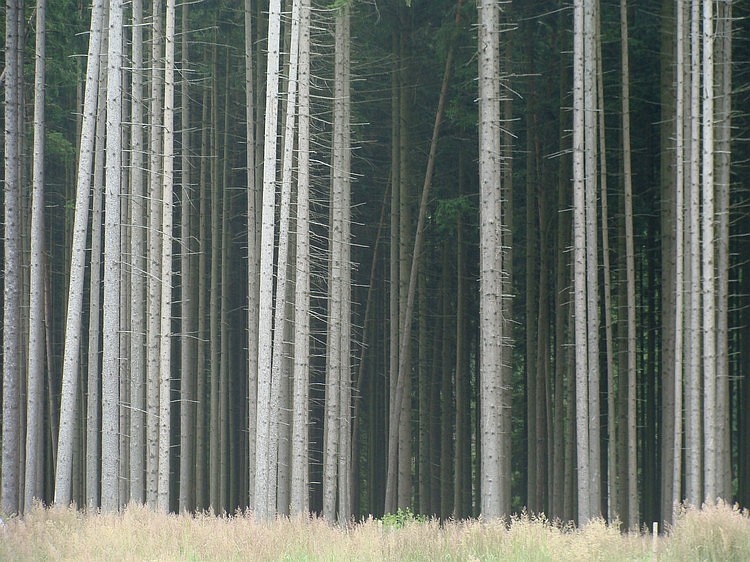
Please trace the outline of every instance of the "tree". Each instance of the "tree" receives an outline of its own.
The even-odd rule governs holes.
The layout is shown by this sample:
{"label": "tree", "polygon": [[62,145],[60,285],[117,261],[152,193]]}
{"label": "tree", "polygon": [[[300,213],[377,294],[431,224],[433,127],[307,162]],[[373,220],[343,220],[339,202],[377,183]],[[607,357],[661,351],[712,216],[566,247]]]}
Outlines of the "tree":
{"label": "tree", "polygon": [[21,288],[20,265],[20,191],[21,155],[19,149],[21,137],[20,124],[22,70],[18,64],[18,52],[21,48],[21,30],[16,22],[23,20],[20,2],[12,0],[6,3],[6,30],[5,67],[6,81],[5,96],[4,231],[3,355],[3,412],[2,441],[2,474],[1,507],[4,512],[14,514],[20,510],[20,448],[21,438],[20,415],[20,357],[19,353],[20,339],[19,329]]}
{"label": "tree", "polygon": [[273,315],[273,264],[275,229],[276,142],[276,134],[270,134],[277,130],[278,118],[277,112],[278,102],[280,40],[280,0],[274,0],[269,4],[266,104],[264,157],[261,218],[260,263],[259,268],[260,276],[258,314],[258,355],[256,444],[255,455],[254,510],[257,517],[264,519],[272,516],[275,509],[276,500],[274,491],[270,489],[270,472],[275,466],[275,452],[270,447],[274,421],[271,417],[272,382],[271,359]]}
{"label": "tree", "polygon": [[634,529],[639,525],[638,506],[637,471],[636,396],[636,345],[635,258],[633,224],[633,201],[630,126],[630,84],[628,44],[628,13],[627,0],[621,0],[620,7],[621,54],[622,58],[621,78],[622,90],[622,130],[625,232],[626,258],[626,294],[627,308],[626,312],[627,332],[626,350],[627,354],[627,468],[627,515],[623,512],[628,528]]}
{"label": "tree", "polygon": [[121,0],[110,0],[107,69],[107,101],[105,195],[104,240],[103,350],[102,363],[102,470],[101,493],[102,511],[109,512],[119,510],[119,459],[120,445],[119,410],[120,372],[119,365],[120,339],[120,255],[121,223],[120,212],[122,133],[121,129],[122,107],[122,94],[123,4]]}
{"label": "tree", "polygon": [[42,443],[44,391],[45,344],[44,327],[44,150],[45,122],[44,118],[45,92],[46,0],[37,0],[36,13],[35,84],[34,93],[34,149],[32,186],[31,232],[31,266],[30,277],[28,361],[26,451],[24,509],[28,511],[34,498],[41,498],[42,486]]}
{"label": "tree", "polygon": [[165,513],[169,510],[170,464],[171,361],[172,335],[171,325],[172,289],[172,255],[173,233],[174,136],[175,38],[175,0],[168,0],[166,6],[165,49],[163,142],[162,227],[161,272],[160,278],[163,284],[161,292],[159,378],[159,409],[158,508]]}
{"label": "tree", "polygon": [[499,157],[501,153],[499,144],[501,123],[499,46],[500,16],[499,1],[483,0],[478,3],[479,25],[479,134],[480,230],[480,312],[479,318],[481,343],[480,354],[480,415],[481,471],[480,482],[482,498],[481,513],[486,519],[499,517],[510,512],[510,475],[506,473],[504,454],[508,452],[510,436],[506,428],[509,415],[508,381],[503,380],[502,352],[507,335],[502,333],[504,308],[503,301],[501,181],[502,162]]}
{"label": "tree", "polygon": [[296,228],[296,270],[294,312],[295,321],[294,340],[294,360],[292,405],[292,457],[290,503],[290,515],[305,514],[309,510],[308,487],[309,483],[308,466],[309,459],[308,442],[310,359],[310,275],[309,204],[310,172],[309,168],[310,144],[310,0],[302,0],[300,7],[300,25],[299,66],[298,70],[299,92]]}
{"label": "tree", "polygon": [[82,333],[83,290],[90,187],[95,138],[97,97],[99,88],[99,64],[105,9],[103,0],[97,0],[92,7],[87,63],[76,191],[75,213],[70,263],[70,270],[63,364],[58,451],[55,474],[55,504],[66,506],[71,503],[74,439],[77,425],[77,398],[79,383],[79,355]]}
{"label": "tree", "polygon": [[146,395],[145,391],[146,359],[145,346],[146,340],[145,281],[146,259],[146,206],[143,168],[144,164],[143,35],[143,11],[142,0],[134,0],[132,5],[131,84],[131,130],[130,134],[131,152],[130,194],[132,231],[130,236],[131,248],[131,274],[130,285],[133,304],[131,308],[130,397],[130,501],[140,503],[145,500],[145,455]]}

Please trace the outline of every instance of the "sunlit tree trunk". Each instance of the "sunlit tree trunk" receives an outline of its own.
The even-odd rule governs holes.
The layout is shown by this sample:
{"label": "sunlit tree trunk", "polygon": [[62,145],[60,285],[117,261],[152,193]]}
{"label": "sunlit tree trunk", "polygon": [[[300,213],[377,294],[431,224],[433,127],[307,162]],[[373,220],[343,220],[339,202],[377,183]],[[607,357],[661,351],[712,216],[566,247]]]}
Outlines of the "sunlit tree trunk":
{"label": "sunlit tree trunk", "polygon": [[270,473],[275,467],[275,452],[270,450],[270,444],[273,421],[271,417],[271,377],[273,302],[273,269],[275,225],[276,148],[277,142],[279,70],[280,54],[280,0],[271,0],[269,8],[268,47],[266,78],[265,131],[263,181],[263,196],[261,214],[260,269],[258,335],[258,367],[255,491],[255,515],[263,520],[272,516],[275,503],[275,490],[269,489]]}
{"label": "sunlit tree trunk", "polygon": [[481,513],[484,518],[496,518],[508,513],[510,509],[510,474],[504,473],[505,460],[503,456],[508,449],[510,434],[504,431],[506,417],[510,415],[507,381],[502,380],[503,367],[502,362],[505,335],[502,331],[503,322],[502,225],[500,140],[500,75],[499,52],[500,6],[495,0],[478,2],[479,29],[478,33],[479,49],[479,169],[480,195],[480,341],[480,438],[481,456],[480,461]]}
{"label": "sunlit tree trunk", "polygon": [[131,70],[131,159],[130,186],[132,231],[130,235],[131,268],[130,277],[131,290],[130,379],[130,479],[130,502],[142,503],[145,498],[144,476],[145,470],[145,418],[146,397],[145,393],[146,355],[146,324],[145,307],[146,297],[144,272],[146,268],[146,206],[143,169],[144,160],[143,37],[142,27],[143,21],[142,0],[133,0],[132,9]]}
{"label": "sunlit tree trunk", "polygon": [[105,190],[104,243],[103,341],[102,356],[102,457],[101,508],[105,513],[119,510],[119,459],[120,445],[119,408],[120,372],[119,366],[120,336],[120,276],[121,228],[120,207],[122,144],[121,140],[122,96],[123,0],[110,0],[107,68],[107,104]]}
{"label": "sunlit tree trunk", "polygon": [[94,510],[100,506],[101,459],[100,453],[101,437],[101,348],[100,343],[102,331],[101,323],[102,317],[102,241],[103,207],[105,179],[106,102],[107,67],[100,66],[100,91],[98,100],[91,211],[91,253],[89,279],[88,351],[86,409],[86,440],[85,483],[86,505]]}
{"label": "sunlit tree trunk", "polygon": [[146,501],[150,507],[156,508],[158,501],[159,441],[160,335],[162,282],[160,278],[162,271],[162,179],[161,175],[163,140],[163,105],[164,85],[162,72],[163,66],[163,44],[162,1],[153,0],[151,19],[151,94],[150,101],[148,185],[148,258],[147,263],[148,301],[146,409]]}
{"label": "sunlit tree trunk", "polygon": [[577,516],[580,524],[586,523],[591,517],[589,484],[590,480],[589,437],[588,367],[589,345],[587,334],[586,269],[586,181],[585,158],[584,119],[585,106],[584,101],[585,80],[584,75],[584,12],[585,0],[576,0],[574,5],[573,130],[573,209],[574,283],[573,290],[575,329],[575,368],[577,479]]}
{"label": "sunlit tree trunk", "polygon": [[34,498],[41,498],[42,486],[42,461],[45,351],[44,300],[44,155],[45,121],[44,117],[45,89],[46,0],[37,0],[36,7],[34,126],[34,138],[32,184],[30,278],[27,392],[26,436],[24,510],[30,510]]}
{"label": "sunlit tree trunk", "polygon": [[297,184],[296,227],[296,278],[295,282],[294,367],[292,381],[292,444],[290,506],[290,515],[307,513],[309,506],[308,446],[309,392],[310,306],[310,275],[309,204],[310,112],[310,0],[300,0],[300,34],[298,78],[299,84]]}
{"label": "sunlit tree trunk", "polygon": [[[55,474],[55,504],[68,507],[72,499],[72,488],[74,449],[74,437],[77,431],[77,402],[79,390],[79,357],[82,333],[83,292],[86,248],[89,212],[89,198],[95,141],[97,99],[99,86],[100,53],[105,11],[104,0],[97,0],[92,7],[82,121],[76,191],[75,213],[73,229],[65,336],[60,414],[60,427],[58,435],[58,452]],[[7,266],[9,256],[6,249],[5,261]]]}
{"label": "sunlit tree trunk", "polygon": [[158,468],[158,495],[157,506],[160,511],[165,512],[169,510],[170,449],[170,438],[171,426],[170,422],[171,400],[170,386],[171,378],[171,358],[172,259],[173,227],[174,105],[175,27],[175,0],[167,0],[166,7],[164,92],[163,143],[162,225],[161,272],[160,278],[162,283],[160,313],[159,428]]}
{"label": "sunlit tree trunk", "polygon": [[289,362],[290,356],[288,326],[292,320],[288,303],[292,300],[293,284],[289,263],[293,258],[291,212],[293,184],[293,151],[294,147],[298,80],[300,5],[299,1],[294,1],[292,8],[291,34],[286,93],[285,122],[283,128],[283,144],[281,170],[281,188],[279,206],[279,231],[277,257],[277,290],[274,314],[274,327],[272,369],[272,403],[277,405],[278,411],[271,411],[271,419],[279,419],[278,430],[271,434],[272,442],[271,449],[280,451],[276,470],[271,475],[271,486],[277,488],[278,497],[273,507],[278,513],[288,515],[289,506],[288,481],[288,439],[282,439],[287,434],[288,424],[283,419],[289,410],[288,398]]}
{"label": "sunlit tree trunk", "polygon": [[705,499],[703,495],[703,452],[701,402],[702,379],[700,374],[702,353],[701,348],[701,317],[702,307],[700,289],[701,269],[700,224],[700,71],[699,0],[692,0],[690,7],[690,30],[689,34],[690,54],[690,77],[688,117],[689,131],[689,156],[686,161],[689,167],[686,180],[689,195],[686,204],[688,208],[686,254],[687,311],[686,322],[687,328],[686,341],[692,344],[684,346],[686,352],[685,399],[686,500],[696,507]]}

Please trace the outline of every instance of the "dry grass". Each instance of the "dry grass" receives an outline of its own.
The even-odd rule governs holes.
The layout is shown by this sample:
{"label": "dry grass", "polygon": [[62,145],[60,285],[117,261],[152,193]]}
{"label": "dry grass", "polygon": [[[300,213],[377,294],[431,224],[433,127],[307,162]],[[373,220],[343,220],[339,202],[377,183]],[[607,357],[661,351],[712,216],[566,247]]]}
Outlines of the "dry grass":
{"label": "dry grass", "polygon": [[562,528],[541,517],[520,516],[509,521],[440,523],[409,520],[395,527],[371,519],[341,530],[315,518],[281,519],[272,523],[263,523],[245,515],[230,517],[161,515],[139,506],[131,506],[119,515],[89,515],[70,509],[36,507],[24,517],[9,519],[0,530],[0,560],[150,560],[157,561],[178,560],[329,561],[436,560],[561,561],[600,560],[610,562],[625,560],[687,561],[692,560],[750,560],[750,519],[747,514],[722,504],[700,510],[685,510],[666,537],[660,538],[654,553],[652,537],[645,533],[624,534],[600,521],[593,522],[582,529]]}

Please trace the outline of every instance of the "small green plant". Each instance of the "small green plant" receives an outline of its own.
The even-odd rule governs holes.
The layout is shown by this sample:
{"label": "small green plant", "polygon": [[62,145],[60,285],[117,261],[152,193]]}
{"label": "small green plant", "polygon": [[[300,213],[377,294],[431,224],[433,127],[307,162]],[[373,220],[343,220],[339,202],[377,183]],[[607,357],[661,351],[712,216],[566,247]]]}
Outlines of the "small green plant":
{"label": "small green plant", "polygon": [[423,515],[414,514],[408,506],[406,509],[398,508],[397,513],[388,513],[383,516],[382,521],[383,526],[388,528],[399,529],[410,523],[422,523],[427,522],[427,517]]}

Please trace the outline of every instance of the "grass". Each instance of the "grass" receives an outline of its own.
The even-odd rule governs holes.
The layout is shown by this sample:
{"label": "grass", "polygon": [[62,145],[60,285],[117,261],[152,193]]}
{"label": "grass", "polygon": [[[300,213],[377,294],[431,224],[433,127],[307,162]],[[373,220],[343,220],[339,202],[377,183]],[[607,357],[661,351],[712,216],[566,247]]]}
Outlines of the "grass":
{"label": "grass", "polygon": [[396,560],[414,561],[431,560],[563,561],[600,560],[610,562],[625,560],[689,561],[693,560],[750,561],[750,518],[746,512],[721,504],[700,510],[684,510],[668,533],[654,542],[648,533],[622,533],[598,520],[580,529],[556,525],[541,517],[519,516],[507,521],[472,521],[441,523],[403,514],[395,519],[366,520],[344,529],[330,525],[317,518],[284,518],[268,523],[260,522],[247,515],[224,517],[202,514],[194,516],[157,514],[142,506],[131,506],[116,515],[87,514],[71,509],[36,507],[23,517],[10,518],[0,529],[0,560],[140,560],[367,561]]}

